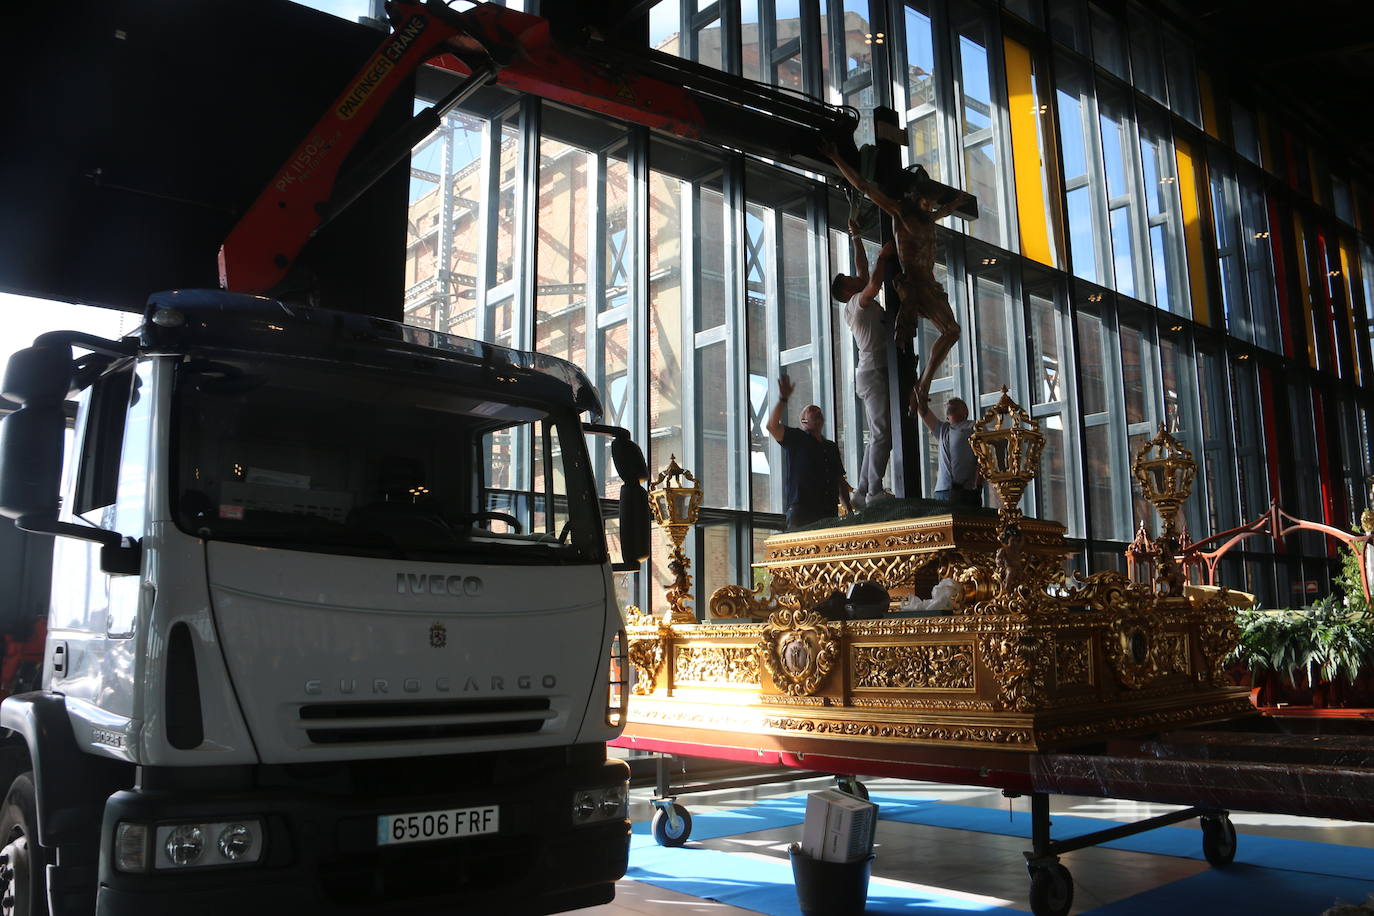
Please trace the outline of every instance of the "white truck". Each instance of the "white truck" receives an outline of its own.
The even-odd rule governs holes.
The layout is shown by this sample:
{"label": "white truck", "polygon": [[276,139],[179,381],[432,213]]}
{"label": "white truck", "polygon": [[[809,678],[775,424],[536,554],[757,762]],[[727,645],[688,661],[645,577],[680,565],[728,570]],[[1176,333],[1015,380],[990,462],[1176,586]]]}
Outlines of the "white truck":
{"label": "white truck", "polygon": [[[601,407],[590,380],[571,363],[357,315],[293,307],[272,299],[210,290],[154,295],[138,335],[113,342],[70,331],[46,334],[10,361],[2,393],[21,407],[0,422],[0,511],[26,530],[58,536],[42,688],[4,699],[0,890],[4,913],[106,914],[547,913],[608,901],[628,859],[627,766],[606,756],[605,742],[620,732],[627,692],[624,639],[611,568],[636,568],[649,549],[644,456],[623,430],[580,422]],[[587,432],[611,437],[610,451],[621,478],[621,562],[610,562]],[[75,394],[79,407],[72,433],[63,406]]]}

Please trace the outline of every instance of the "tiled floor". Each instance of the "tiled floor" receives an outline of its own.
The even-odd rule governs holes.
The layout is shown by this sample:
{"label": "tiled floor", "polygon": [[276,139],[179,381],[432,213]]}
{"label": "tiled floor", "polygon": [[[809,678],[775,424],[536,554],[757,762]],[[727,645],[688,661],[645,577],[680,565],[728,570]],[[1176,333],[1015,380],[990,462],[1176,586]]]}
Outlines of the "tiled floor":
{"label": "tiled floor", "polygon": [[[965,894],[998,906],[1028,911],[1028,882],[1022,853],[1029,845],[1026,839],[885,821],[879,821],[874,881],[937,887],[947,894]],[[1060,859],[1073,875],[1075,895],[1072,913],[1084,912],[1210,868],[1205,861],[1090,847],[1064,855]],[[751,912],[627,880],[620,882],[615,903],[580,911],[595,916],[689,916],[751,916]],[[1232,812],[1242,848],[1245,834],[1259,835],[1374,848],[1374,825],[1348,822]],[[1008,800],[995,791],[936,784],[874,779],[865,783],[873,794],[933,797],[964,805],[1029,811],[1027,799]],[[680,799],[694,814],[747,807],[754,799],[792,795],[831,786],[829,780],[812,780],[694,795]],[[1086,798],[1056,797],[1051,800],[1052,814],[1134,821],[1172,810],[1169,806]],[[699,845],[738,854],[771,856],[786,860],[788,844],[800,839],[801,827],[795,826],[706,841]],[[632,792],[632,819],[638,821],[650,818],[649,790]]]}

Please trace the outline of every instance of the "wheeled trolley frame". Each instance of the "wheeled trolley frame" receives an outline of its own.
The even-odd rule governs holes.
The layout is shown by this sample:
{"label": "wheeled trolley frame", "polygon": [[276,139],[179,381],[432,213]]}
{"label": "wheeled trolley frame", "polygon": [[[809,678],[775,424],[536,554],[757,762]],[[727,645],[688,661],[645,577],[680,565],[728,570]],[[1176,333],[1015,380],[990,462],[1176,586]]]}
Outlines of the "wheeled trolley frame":
{"label": "wheeled trolley frame", "polygon": [[[1038,754],[991,754],[983,750],[963,752],[889,743],[812,740],[758,735],[759,747],[738,747],[738,736],[678,727],[666,730],[632,723],[617,745],[649,751],[804,770],[813,775],[836,774],[839,788],[866,798],[860,776],[897,778],[1001,789],[1007,797],[1029,796],[1031,820],[1030,849],[1024,853],[1030,877],[1029,902],[1035,916],[1065,916],[1073,905],[1073,878],[1058,857],[1070,852],[1198,818],[1204,856],[1212,866],[1227,866],[1236,856],[1238,844],[1229,809],[1374,822],[1374,722],[1345,719],[1308,719],[1253,716],[1214,725],[1122,739],[1092,747]],[[1049,799],[1054,795],[1078,795],[1187,806],[1179,810],[1065,839],[1053,838]],[[665,768],[655,801],[654,836],[661,845],[680,846],[691,837],[691,812],[677,800],[686,792],[671,794]],[[775,773],[750,784],[780,781]]]}

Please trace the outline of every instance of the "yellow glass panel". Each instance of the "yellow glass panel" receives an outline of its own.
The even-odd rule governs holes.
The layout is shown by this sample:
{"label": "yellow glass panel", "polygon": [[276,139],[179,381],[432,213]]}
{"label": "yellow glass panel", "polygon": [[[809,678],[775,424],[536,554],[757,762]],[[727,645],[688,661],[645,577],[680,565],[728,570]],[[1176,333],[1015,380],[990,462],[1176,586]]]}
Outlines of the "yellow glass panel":
{"label": "yellow glass panel", "polygon": [[1300,215],[1295,212],[1293,218],[1300,286],[1300,310],[1304,318],[1309,364],[1314,368],[1318,367],[1317,348],[1311,296],[1311,291],[1306,251],[1305,236]]}
{"label": "yellow glass panel", "polygon": [[1214,92],[1210,74],[1202,70],[1198,70],[1198,87],[1201,100],[1204,128],[1209,135],[1216,139],[1220,139],[1218,116]]}
{"label": "yellow glass panel", "polygon": [[1191,145],[1181,138],[1176,138],[1175,148],[1188,268],[1188,276],[1194,319],[1201,324],[1211,324],[1203,241],[1204,235],[1201,207],[1205,197],[1200,193],[1205,181],[1205,175],[1199,174]]}
{"label": "yellow glass panel", "polygon": [[1055,266],[1049,231],[1051,213],[1048,206],[1041,152],[1039,127],[1042,115],[1034,93],[1031,55],[1028,48],[1008,38],[1004,42],[1019,231],[1021,250],[1024,255],[1049,266]]}

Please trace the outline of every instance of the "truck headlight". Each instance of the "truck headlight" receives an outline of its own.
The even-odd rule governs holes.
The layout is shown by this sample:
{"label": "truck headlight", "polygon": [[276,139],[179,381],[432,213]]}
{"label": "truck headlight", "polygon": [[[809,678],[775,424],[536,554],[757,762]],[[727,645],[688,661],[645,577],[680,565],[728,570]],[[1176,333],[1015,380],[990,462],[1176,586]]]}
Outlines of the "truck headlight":
{"label": "truck headlight", "polygon": [[[167,870],[250,864],[260,860],[263,847],[263,823],[257,819],[154,825],[154,860],[151,866],[156,870]],[[124,841],[117,832],[116,841],[116,856],[120,856]],[[141,825],[120,824],[120,828],[135,827],[147,830]],[[127,871],[135,870],[120,865],[120,870]],[[134,841],[131,837],[127,842],[132,847]]]}
{"label": "truck headlight", "polygon": [[625,817],[627,791],[626,786],[621,785],[603,790],[598,809],[598,814],[605,818],[621,818]]}
{"label": "truck headlight", "polygon": [[574,824],[579,825],[626,818],[627,789],[625,783],[613,786],[579,790],[573,794],[572,817]]}
{"label": "truck headlight", "polygon": [[163,845],[167,857],[174,866],[188,866],[196,864],[200,859],[204,851],[204,834],[198,825],[184,824],[172,828]]}
{"label": "truck headlight", "polygon": [[233,824],[228,826],[219,834],[217,845],[222,856],[229,861],[236,862],[240,861],[251,852],[255,844],[256,839],[253,831],[244,824]]}

